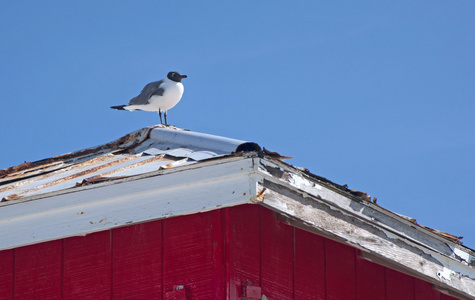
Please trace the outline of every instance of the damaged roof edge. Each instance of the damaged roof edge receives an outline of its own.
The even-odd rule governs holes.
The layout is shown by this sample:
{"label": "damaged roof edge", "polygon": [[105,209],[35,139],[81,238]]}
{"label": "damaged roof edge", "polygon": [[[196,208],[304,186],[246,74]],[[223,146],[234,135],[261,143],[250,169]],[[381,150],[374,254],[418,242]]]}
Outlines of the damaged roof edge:
{"label": "damaged roof edge", "polygon": [[250,142],[201,133],[189,131],[172,127],[165,128],[161,125],[157,125],[143,128],[125,135],[118,139],[103,145],[93,147],[32,162],[25,162],[23,164],[0,170],[0,179],[11,174],[61,161],[71,160],[91,154],[96,154],[99,152],[109,152],[115,150],[126,150],[134,148],[143,143],[146,139],[151,138],[156,140],[160,143],[184,146],[191,146],[195,148],[213,149],[222,154],[229,154],[233,152],[248,151],[253,151],[262,152],[261,148],[258,144]]}
{"label": "damaged roof edge", "polygon": [[255,151],[260,152],[261,148],[258,144],[219,136],[196,132],[178,130],[158,127],[153,129],[150,134],[150,138],[154,139],[162,143],[173,144],[181,146],[190,146],[194,148],[212,149],[222,153],[228,153],[244,151]]}
{"label": "damaged roof edge", "polygon": [[91,155],[95,155],[100,152],[107,152],[119,149],[124,150],[132,148],[137,146],[149,137],[149,132],[154,128],[146,127],[125,135],[118,139],[103,145],[88,148],[81,150],[60,155],[32,162],[26,162],[20,165],[0,170],[0,179],[10,174],[26,170],[61,161],[71,160],[91,154]]}
{"label": "damaged roof edge", "polygon": [[[285,162],[280,159],[273,160],[273,162],[282,167],[289,168],[295,172],[306,176],[311,180],[323,185],[332,190],[358,202],[364,201],[366,205],[375,209],[382,210],[399,218],[410,222],[411,223],[431,232],[448,240],[471,251],[475,256],[475,250],[469,247],[463,245],[462,239],[463,237],[455,235],[431,228],[420,224],[413,218],[407,217],[387,209],[376,203],[376,198],[369,195],[367,193],[351,189],[349,189],[347,184],[341,185],[336,183],[324,177],[315,174],[305,168],[299,168]],[[282,174],[276,174],[281,171],[277,169],[277,173],[273,175],[281,178]]]}

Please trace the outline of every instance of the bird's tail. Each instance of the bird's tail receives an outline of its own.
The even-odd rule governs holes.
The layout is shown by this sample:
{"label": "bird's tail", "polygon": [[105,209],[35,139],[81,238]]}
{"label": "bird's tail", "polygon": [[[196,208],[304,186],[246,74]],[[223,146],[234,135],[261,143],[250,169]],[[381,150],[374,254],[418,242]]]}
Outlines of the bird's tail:
{"label": "bird's tail", "polygon": [[127,105],[122,105],[118,106],[111,106],[112,109],[122,110],[126,110],[125,109],[124,107]]}

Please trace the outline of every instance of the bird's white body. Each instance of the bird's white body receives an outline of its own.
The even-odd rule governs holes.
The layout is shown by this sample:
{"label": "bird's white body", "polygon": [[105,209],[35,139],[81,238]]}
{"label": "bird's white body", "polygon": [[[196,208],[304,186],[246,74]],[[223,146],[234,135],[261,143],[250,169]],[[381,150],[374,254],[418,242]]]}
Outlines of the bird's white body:
{"label": "bird's white body", "polygon": [[182,83],[173,81],[167,78],[165,78],[160,86],[164,91],[163,95],[154,95],[150,97],[148,101],[149,103],[145,105],[128,105],[123,108],[130,111],[136,110],[149,111],[161,111],[165,113],[170,109],[174,107],[180,100],[182,96],[184,91],[184,87]]}
{"label": "bird's white body", "polygon": [[167,125],[167,111],[175,106],[180,101],[184,91],[184,87],[181,82],[183,78],[187,78],[187,75],[182,75],[178,72],[172,72],[167,73],[167,77],[161,80],[148,83],[137,96],[131,99],[127,105],[111,106],[112,109],[133,111],[136,110],[148,111],[152,112],[154,111],[158,112],[160,119],[160,124],[163,124],[162,119],[162,112],[165,118],[165,122],[164,125]]}

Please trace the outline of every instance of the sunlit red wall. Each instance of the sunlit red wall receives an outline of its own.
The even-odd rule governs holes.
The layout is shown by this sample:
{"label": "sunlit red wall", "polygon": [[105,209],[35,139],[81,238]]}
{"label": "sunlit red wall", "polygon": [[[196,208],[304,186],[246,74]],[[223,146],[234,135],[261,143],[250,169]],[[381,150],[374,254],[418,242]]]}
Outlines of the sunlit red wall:
{"label": "sunlit red wall", "polygon": [[91,234],[84,237],[73,237],[0,252],[0,299],[177,299],[241,299],[243,289],[247,289],[248,295],[264,295],[269,299],[321,299],[332,300],[352,299],[419,300],[426,299],[449,300],[454,298],[444,295],[433,289],[431,284],[359,258],[356,249],[282,223],[276,217],[272,211],[258,205],[243,205],[209,212],[154,221]]}

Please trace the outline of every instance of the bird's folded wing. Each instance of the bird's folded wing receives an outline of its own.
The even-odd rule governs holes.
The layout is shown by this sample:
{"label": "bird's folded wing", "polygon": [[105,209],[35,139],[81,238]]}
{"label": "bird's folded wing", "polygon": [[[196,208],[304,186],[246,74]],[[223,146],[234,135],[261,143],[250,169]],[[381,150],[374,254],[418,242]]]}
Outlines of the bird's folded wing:
{"label": "bird's folded wing", "polygon": [[135,97],[130,100],[128,105],[144,105],[149,103],[148,101],[151,96],[156,95],[162,96],[164,91],[165,90],[159,86],[163,83],[163,79],[159,81],[151,82],[145,86],[139,95]]}

